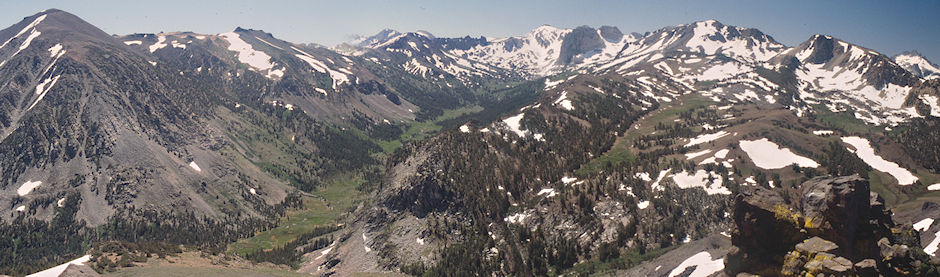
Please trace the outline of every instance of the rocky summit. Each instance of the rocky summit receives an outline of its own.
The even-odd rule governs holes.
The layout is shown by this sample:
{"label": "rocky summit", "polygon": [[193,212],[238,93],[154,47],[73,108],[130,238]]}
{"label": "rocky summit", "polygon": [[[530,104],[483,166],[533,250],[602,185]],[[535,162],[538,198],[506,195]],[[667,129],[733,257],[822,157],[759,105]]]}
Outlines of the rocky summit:
{"label": "rocky summit", "polygon": [[820,274],[827,276],[931,276],[939,274],[935,266],[930,265],[930,257],[912,247],[918,247],[919,236],[910,226],[896,225],[892,220],[889,211],[885,210],[884,201],[877,193],[871,192],[868,181],[856,175],[839,177],[820,177],[809,180],[793,190],[784,192],[762,189],[742,193],[735,198],[734,211],[734,227],[731,234],[732,246],[728,254],[725,271],[729,275],[753,274],[769,276],[816,276]]}

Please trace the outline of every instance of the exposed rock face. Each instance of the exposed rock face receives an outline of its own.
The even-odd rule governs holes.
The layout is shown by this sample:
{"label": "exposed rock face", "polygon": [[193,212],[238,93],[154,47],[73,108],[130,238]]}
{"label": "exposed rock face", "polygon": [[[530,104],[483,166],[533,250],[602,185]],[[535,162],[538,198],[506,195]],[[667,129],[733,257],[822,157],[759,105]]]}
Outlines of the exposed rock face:
{"label": "exposed rock face", "polygon": [[732,234],[732,247],[726,261],[725,272],[731,276],[743,273],[770,276],[816,276],[821,273],[827,276],[848,276],[909,275],[922,276],[938,274],[935,266],[928,263],[928,257],[921,250],[907,245],[918,245],[917,233],[906,226],[895,226],[881,198],[870,190],[868,182],[857,175],[840,177],[820,177],[809,180],[793,191],[776,191],[760,188],[742,193],[735,198],[734,227]]}
{"label": "exposed rock face", "polygon": [[607,41],[613,43],[620,41],[624,35],[617,27],[611,26],[601,26],[599,29],[601,37]]}
{"label": "exposed rock face", "polygon": [[560,65],[567,65],[575,55],[576,55],[604,47],[604,44],[597,30],[586,26],[581,26],[573,30],[565,36],[562,42],[561,51],[557,63]]}
{"label": "exposed rock face", "polygon": [[801,204],[804,221],[804,228],[813,233],[836,243],[847,256],[852,256],[854,248],[852,244],[856,239],[859,226],[864,225],[859,223],[867,223],[871,197],[867,181],[857,176],[848,176],[829,179],[814,179],[803,184],[801,191],[802,200]]}
{"label": "exposed rock face", "polygon": [[771,272],[764,272],[760,269],[773,268],[775,264],[780,264],[784,254],[794,245],[804,239],[805,235],[800,232],[798,217],[780,195],[771,190],[763,189],[758,189],[752,192],[739,194],[735,199],[733,220],[735,224],[732,235],[732,242],[733,246],[729,252],[729,256],[726,263],[726,271],[733,273],[744,272],[750,272],[763,275]]}

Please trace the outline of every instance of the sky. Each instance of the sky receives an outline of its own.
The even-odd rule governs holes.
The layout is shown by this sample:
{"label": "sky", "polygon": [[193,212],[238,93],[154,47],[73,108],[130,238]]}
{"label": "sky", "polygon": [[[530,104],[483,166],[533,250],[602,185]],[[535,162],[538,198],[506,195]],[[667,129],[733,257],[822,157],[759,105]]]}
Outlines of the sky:
{"label": "sky", "polygon": [[498,37],[521,35],[543,24],[566,28],[608,25],[615,26],[625,33],[633,32],[644,33],[664,27],[714,18],[727,25],[756,28],[789,46],[796,46],[814,34],[827,34],[890,56],[909,50],[917,50],[936,63],[940,61],[940,1],[871,1],[867,0],[849,1],[775,1],[753,0],[680,1],[676,0],[638,1],[598,1],[592,0],[570,1],[553,0],[531,1],[485,1],[418,0],[274,1],[229,0],[225,1],[175,0],[153,1],[97,0],[85,1],[63,0],[0,0],[0,28],[4,28],[44,9],[57,8],[73,13],[110,34],[155,33],[163,31],[188,31],[211,34],[231,31],[236,27],[264,30],[281,39],[297,43],[315,43],[330,46],[349,40],[355,35],[370,35],[387,28],[403,31],[426,30],[439,37],[485,36]]}

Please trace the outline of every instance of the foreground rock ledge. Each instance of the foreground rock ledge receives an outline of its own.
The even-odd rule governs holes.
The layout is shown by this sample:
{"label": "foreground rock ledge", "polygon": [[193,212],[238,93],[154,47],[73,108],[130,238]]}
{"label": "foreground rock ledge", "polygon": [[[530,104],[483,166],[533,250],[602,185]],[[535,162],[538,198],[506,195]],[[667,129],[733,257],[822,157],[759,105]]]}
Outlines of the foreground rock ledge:
{"label": "foreground rock ledge", "polygon": [[732,236],[732,246],[726,260],[725,273],[730,276],[758,274],[764,276],[869,276],[939,276],[937,268],[920,248],[918,233],[909,226],[897,226],[891,219],[890,212],[885,209],[884,200],[870,190],[868,181],[856,175],[837,177],[818,177],[807,181],[795,188],[786,188],[774,190],[758,187],[745,191],[735,197]]}

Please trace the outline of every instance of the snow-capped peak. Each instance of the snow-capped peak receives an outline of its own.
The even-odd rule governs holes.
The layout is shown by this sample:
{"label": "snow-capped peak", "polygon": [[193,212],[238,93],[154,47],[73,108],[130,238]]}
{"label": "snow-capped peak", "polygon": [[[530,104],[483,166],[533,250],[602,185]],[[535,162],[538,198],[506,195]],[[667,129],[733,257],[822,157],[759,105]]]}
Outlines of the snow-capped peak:
{"label": "snow-capped peak", "polygon": [[905,107],[904,103],[912,86],[918,81],[916,77],[895,64],[887,57],[875,51],[865,48],[825,35],[813,35],[810,39],[782,55],[777,61],[784,62],[792,56],[801,63],[794,72],[799,82],[798,87],[802,98],[808,101],[819,101],[826,104],[826,108],[832,111],[854,110],[855,116],[863,121],[874,124],[894,124],[907,118],[918,115],[914,109]]}
{"label": "snow-capped peak", "polygon": [[900,54],[894,57],[894,61],[903,68],[922,78],[929,79],[940,79],[940,68],[936,65],[932,63],[919,53],[915,51],[908,51]]}
{"label": "snow-capped peak", "polygon": [[570,29],[564,29],[556,27],[549,25],[542,25],[529,32],[526,37],[538,40],[541,45],[546,46],[553,41],[562,39],[564,35],[571,31]]}
{"label": "snow-capped peak", "polygon": [[431,33],[427,31],[421,30],[419,30],[412,33],[423,36],[432,39],[436,37]]}
{"label": "snow-capped peak", "polygon": [[394,40],[404,35],[396,30],[388,29],[383,29],[376,34],[371,36],[361,36],[349,42],[349,44],[357,47],[370,48],[376,48],[380,45],[382,45]]}
{"label": "snow-capped peak", "polygon": [[686,28],[691,28],[691,36],[686,43],[685,46],[693,50],[698,50],[707,55],[713,55],[719,53],[739,58],[749,62],[760,62],[768,60],[783,51],[785,46],[777,42],[771,37],[755,29],[724,25],[716,20],[707,20],[696,22]]}

